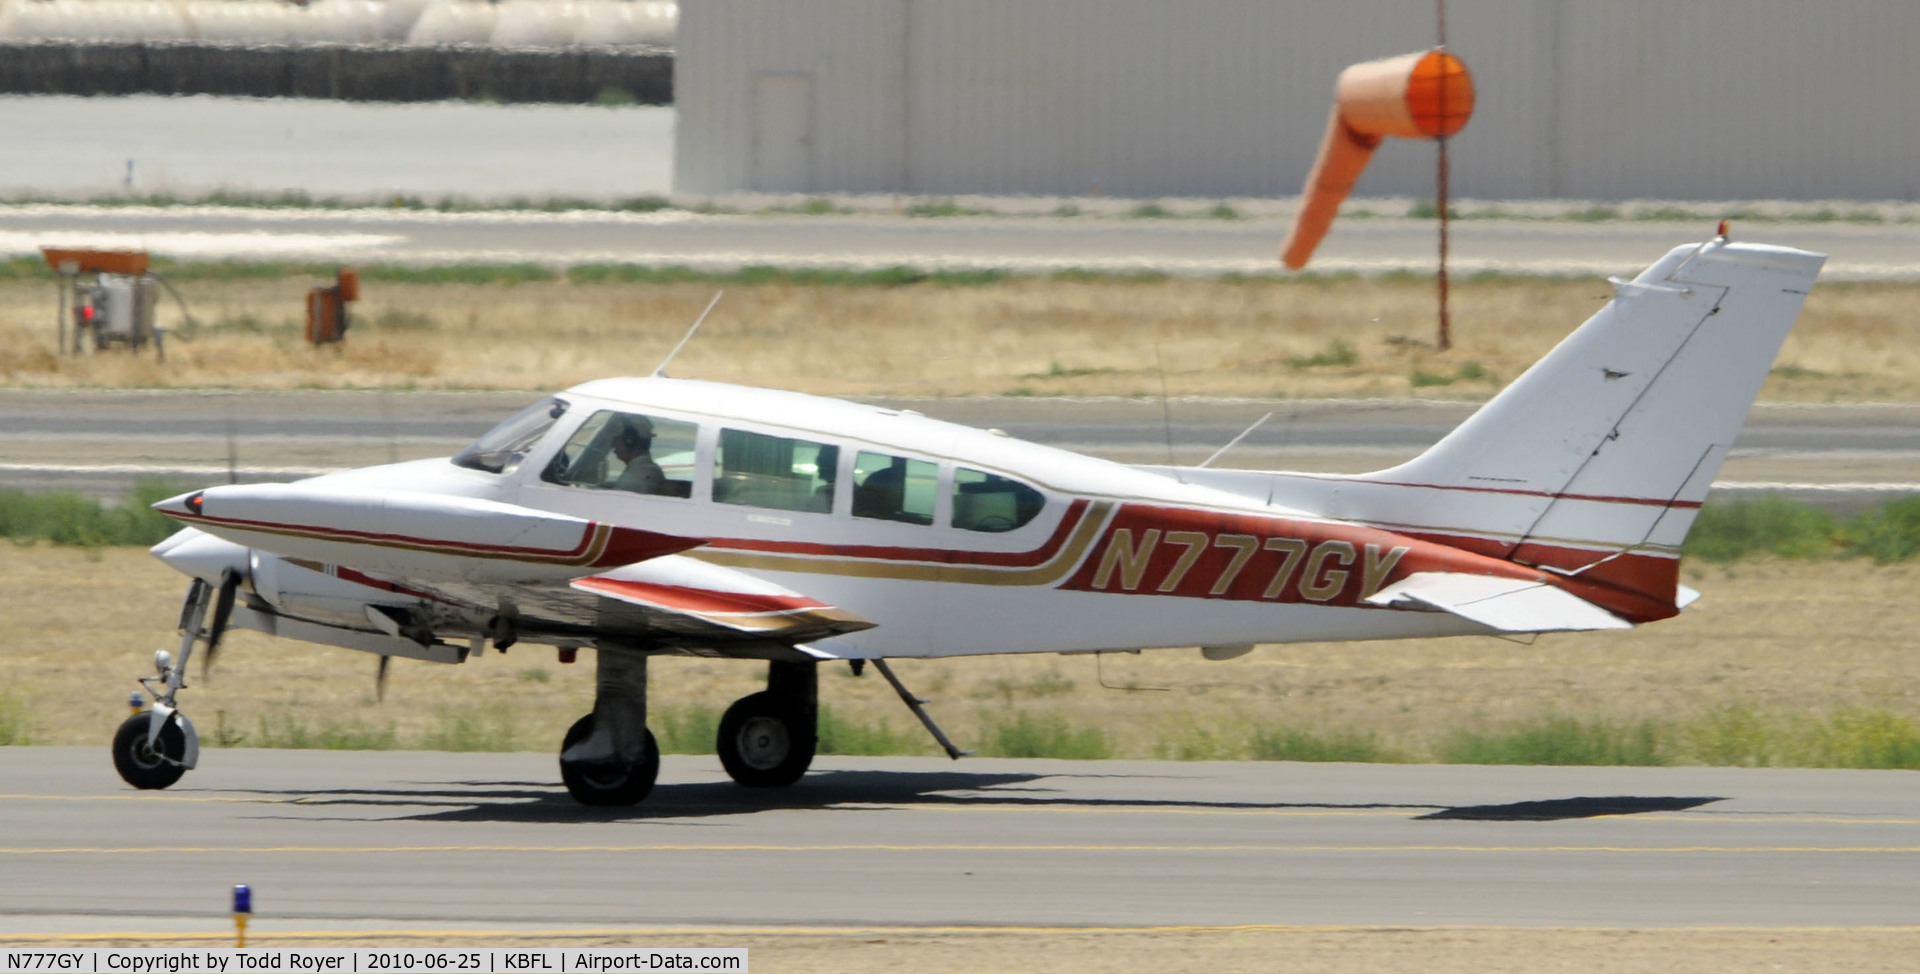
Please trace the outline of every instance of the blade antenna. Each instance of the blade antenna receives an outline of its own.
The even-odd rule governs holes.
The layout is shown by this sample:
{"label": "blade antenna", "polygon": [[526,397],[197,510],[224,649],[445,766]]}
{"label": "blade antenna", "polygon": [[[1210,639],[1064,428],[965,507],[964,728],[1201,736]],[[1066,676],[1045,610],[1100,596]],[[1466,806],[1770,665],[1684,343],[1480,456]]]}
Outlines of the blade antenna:
{"label": "blade antenna", "polygon": [[669,353],[652,374],[656,377],[667,377],[666,367],[672,360],[691,339],[723,296],[725,290],[721,290],[716,293],[679,342]]}
{"label": "blade antenna", "polygon": [[1155,343],[1154,348],[1156,365],[1162,392],[1163,423],[1168,467],[1175,466],[1175,461],[1169,399],[1167,382],[1159,344]]}
{"label": "blade antenna", "polygon": [[1209,457],[1198,465],[1199,468],[1206,468],[1230,451],[1266,422],[1271,419],[1274,413],[1270,411],[1252,424]]}

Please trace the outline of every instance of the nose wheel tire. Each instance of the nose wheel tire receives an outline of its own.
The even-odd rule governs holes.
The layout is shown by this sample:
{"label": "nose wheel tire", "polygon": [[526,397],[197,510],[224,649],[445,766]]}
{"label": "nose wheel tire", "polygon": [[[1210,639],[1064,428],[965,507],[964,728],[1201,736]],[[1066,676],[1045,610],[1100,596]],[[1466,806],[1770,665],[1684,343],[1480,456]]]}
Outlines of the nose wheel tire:
{"label": "nose wheel tire", "polygon": [[182,763],[186,749],[185,736],[176,722],[169,720],[153,743],[149,744],[150,713],[142,712],[129,717],[120,726],[113,740],[112,753],[116,769],[127,783],[138,789],[164,789],[178,781],[187,770]]}
{"label": "nose wheel tire", "polygon": [[760,692],[742,698],[727,709],[719,725],[715,748],[725,770],[739,784],[749,787],[782,787],[795,783],[808,769],[817,747],[815,722],[810,714],[799,712],[771,693]]}
{"label": "nose wheel tire", "polygon": [[[575,764],[564,760],[560,762],[561,777],[570,795],[580,804],[599,807],[617,807],[634,805],[646,798],[655,783],[660,763],[656,740],[649,728],[646,732],[644,754],[640,761],[624,768]],[[591,735],[594,727],[594,716],[590,714],[576,721],[565,735],[561,748],[562,753]]]}

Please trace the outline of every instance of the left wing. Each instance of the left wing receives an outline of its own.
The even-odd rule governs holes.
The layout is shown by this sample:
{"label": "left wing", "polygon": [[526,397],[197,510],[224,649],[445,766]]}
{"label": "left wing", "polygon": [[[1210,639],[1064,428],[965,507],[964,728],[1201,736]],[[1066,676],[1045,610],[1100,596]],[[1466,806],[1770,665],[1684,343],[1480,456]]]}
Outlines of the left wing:
{"label": "left wing", "polygon": [[742,636],[796,643],[873,628],[875,624],[854,614],[742,572],[678,555],[669,555],[573,580],[569,588],[642,609],[656,628],[693,635],[704,634],[726,638]]}

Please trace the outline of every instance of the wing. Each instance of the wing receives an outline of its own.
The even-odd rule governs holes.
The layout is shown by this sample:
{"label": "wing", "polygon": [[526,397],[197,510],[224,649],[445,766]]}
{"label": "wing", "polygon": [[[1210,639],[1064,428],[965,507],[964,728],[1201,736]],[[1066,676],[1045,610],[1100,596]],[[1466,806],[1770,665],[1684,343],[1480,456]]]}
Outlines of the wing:
{"label": "wing", "polygon": [[683,556],[669,555],[571,581],[570,589],[641,609],[655,628],[693,635],[770,639],[793,644],[873,628],[875,624],[856,615],[737,570],[716,566]]}
{"label": "wing", "polygon": [[1394,607],[1415,607],[1448,612],[1498,631],[1527,632],[1632,628],[1632,624],[1597,606],[1550,584],[1528,580],[1447,572],[1425,572],[1413,574],[1366,599],[1371,604]]}

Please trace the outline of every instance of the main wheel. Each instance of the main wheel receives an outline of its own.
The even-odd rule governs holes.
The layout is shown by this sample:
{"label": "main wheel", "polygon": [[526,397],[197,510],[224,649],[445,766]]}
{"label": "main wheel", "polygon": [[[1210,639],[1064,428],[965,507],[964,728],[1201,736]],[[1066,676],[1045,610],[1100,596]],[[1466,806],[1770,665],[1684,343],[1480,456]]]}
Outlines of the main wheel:
{"label": "main wheel", "polygon": [[153,743],[149,745],[150,712],[141,712],[126,719],[116,732],[112,746],[112,753],[116,770],[127,783],[139,789],[164,789],[178,781],[187,769],[180,763],[184,759],[186,747],[185,737],[176,721],[168,720]]}
{"label": "main wheel", "polygon": [[[605,807],[634,805],[648,796],[655,782],[659,768],[659,753],[653,733],[648,729],[645,733],[644,753],[640,761],[623,769],[581,765],[561,760],[560,767],[562,780],[571,796],[582,805]],[[561,748],[562,753],[591,735],[594,727],[594,715],[588,714],[577,721],[565,734]]]}
{"label": "main wheel", "polygon": [[728,708],[719,723],[716,750],[725,770],[739,784],[750,787],[780,787],[793,784],[806,772],[816,751],[817,741],[815,721],[807,714],[787,705],[775,694],[760,692],[741,698]]}

